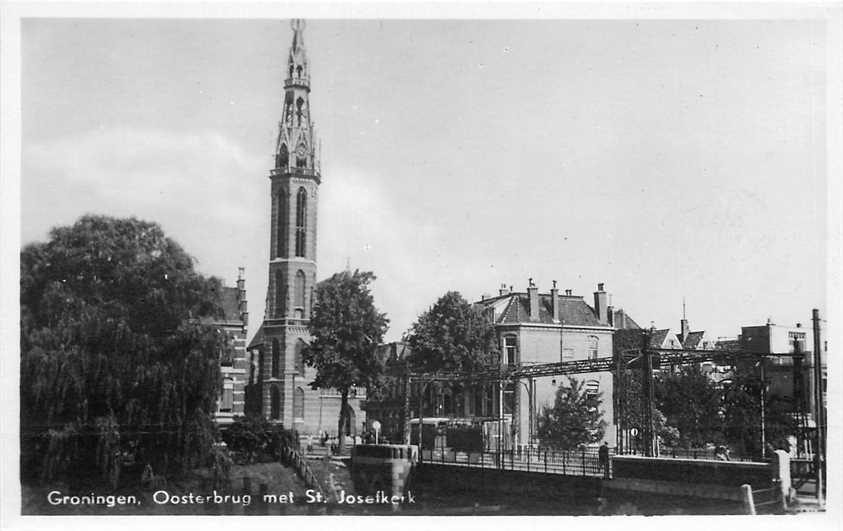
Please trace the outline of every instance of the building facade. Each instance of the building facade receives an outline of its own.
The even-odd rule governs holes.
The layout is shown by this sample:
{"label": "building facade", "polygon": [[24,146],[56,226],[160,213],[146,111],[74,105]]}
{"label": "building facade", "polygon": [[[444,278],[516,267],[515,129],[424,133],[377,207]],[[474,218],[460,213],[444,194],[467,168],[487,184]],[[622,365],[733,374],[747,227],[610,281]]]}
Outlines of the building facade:
{"label": "building facade", "polygon": [[[250,407],[269,419],[304,433],[319,433],[323,430],[336,435],[340,401],[339,394],[332,390],[310,389],[316,372],[303,363],[303,351],[311,338],[308,328],[317,273],[316,263],[318,194],[321,181],[319,151],[310,112],[311,73],[303,39],[304,21],[292,21],[293,37],[288,56],[283,101],[274,157],[275,165],[269,172],[270,197],[269,279],[264,321],[249,345],[253,366],[250,390]],[[350,402],[355,418],[360,408],[356,394]],[[353,418],[352,429],[360,425],[362,419]]]}
{"label": "building facade", "polygon": [[[602,282],[594,293],[593,306],[587,304],[582,296],[572,294],[571,289],[560,293],[555,282],[549,292],[540,294],[531,279],[525,292],[520,292],[501,286],[498,296],[484,299],[477,303],[487,308],[495,325],[504,364],[536,364],[612,357],[614,327],[609,320],[624,314],[608,305],[608,295]],[[565,384],[564,375],[511,383],[504,388],[504,416],[510,418],[513,442],[517,445],[536,443],[536,419],[543,409],[552,406],[559,386]],[[586,392],[600,394],[602,399],[600,409],[605,425],[603,440],[615,444],[615,425],[613,399],[613,374],[609,372],[595,372],[573,376],[585,383]],[[629,319],[630,327],[635,322]]]}
{"label": "building facade", "polygon": [[212,416],[218,425],[224,426],[232,422],[235,417],[244,415],[245,409],[245,397],[249,376],[250,366],[246,351],[246,336],[248,321],[248,315],[244,271],[241,266],[238,273],[236,287],[223,286],[217,296],[222,313],[219,318],[203,320],[203,324],[214,328],[224,336],[224,346],[219,355],[219,360],[222,379],[215,411]]}
{"label": "building facade", "polygon": [[[742,350],[753,352],[784,353],[802,352],[803,356],[801,360],[788,356],[779,356],[769,357],[763,361],[764,378],[768,385],[767,395],[779,397],[791,402],[795,410],[808,411],[806,422],[809,427],[815,427],[816,407],[814,398],[817,384],[813,371],[813,334],[811,329],[802,327],[798,322],[795,326],[782,326],[769,322],[763,325],[743,326],[738,341]],[[827,382],[827,368],[825,352],[821,347],[822,375],[822,395],[825,401]],[[754,370],[760,372],[760,364],[755,364]]]}

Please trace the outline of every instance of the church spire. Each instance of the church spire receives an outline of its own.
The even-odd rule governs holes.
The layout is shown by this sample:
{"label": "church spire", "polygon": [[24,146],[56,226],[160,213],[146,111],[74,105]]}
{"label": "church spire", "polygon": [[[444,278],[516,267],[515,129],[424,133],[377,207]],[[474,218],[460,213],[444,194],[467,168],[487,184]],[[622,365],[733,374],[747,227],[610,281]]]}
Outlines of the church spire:
{"label": "church spire", "polygon": [[288,56],[286,76],[284,83],[284,98],[276,150],[276,171],[285,172],[300,170],[319,179],[319,160],[309,105],[310,81],[310,72],[303,37],[305,22],[300,19],[293,19],[291,23],[293,37]]}

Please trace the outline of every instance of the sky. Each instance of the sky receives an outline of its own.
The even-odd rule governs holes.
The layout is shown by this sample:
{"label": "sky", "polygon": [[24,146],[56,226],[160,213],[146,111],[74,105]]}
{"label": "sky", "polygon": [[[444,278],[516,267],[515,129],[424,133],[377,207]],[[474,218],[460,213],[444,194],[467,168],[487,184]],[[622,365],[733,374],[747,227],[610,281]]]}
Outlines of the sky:
{"label": "sky", "polygon": [[[736,336],[746,324],[809,322],[812,308],[826,308],[827,212],[825,27],[813,20],[309,20],[303,34],[311,67],[311,110],[323,148],[318,220],[318,276],[323,279],[349,265],[376,273],[375,304],[391,318],[386,340],[397,340],[440,295],[455,289],[471,301],[496,292],[501,282],[523,292],[532,277],[543,293],[554,281],[590,302],[597,283],[604,283],[614,306],[624,308],[639,324],[678,328],[684,298],[691,327],[719,336]],[[51,227],[70,224],[86,212],[155,220],[196,259],[199,271],[234,283],[238,266],[245,266],[252,336],[263,318],[269,249],[269,178],[283,92],[283,78],[292,32],[286,20],[115,19],[24,19],[21,32],[22,118],[21,242],[44,241]]]}

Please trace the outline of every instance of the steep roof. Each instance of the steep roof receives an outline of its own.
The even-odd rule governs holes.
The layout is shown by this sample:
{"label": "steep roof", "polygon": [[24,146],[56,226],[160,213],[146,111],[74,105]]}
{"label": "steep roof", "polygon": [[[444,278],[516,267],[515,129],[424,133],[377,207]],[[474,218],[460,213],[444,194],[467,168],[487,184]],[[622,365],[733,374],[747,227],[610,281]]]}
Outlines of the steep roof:
{"label": "steep roof", "polygon": [[239,292],[238,288],[222,286],[218,292],[216,292],[218,302],[221,309],[221,314],[215,317],[205,317],[200,320],[205,324],[216,323],[224,323],[241,322],[242,318],[240,310]]}
{"label": "steep roof", "polygon": [[639,325],[622,309],[614,309],[613,312],[613,322],[615,327],[619,329],[641,329],[640,325]]}
{"label": "steep roof", "polygon": [[247,347],[247,350],[251,350],[258,347],[262,346],[264,341],[264,329],[262,323],[258,330]]}
{"label": "steep roof", "polygon": [[[539,319],[535,321],[530,321],[529,310],[529,298],[527,293],[512,293],[505,296],[510,298],[505,307],[496,320],[497,324],[512,324],[536,322],[546,324],[553,324],[552,301],[550,294],[539,294]],[[559,317],[562,324],[570,326],[608,326],[597,319],[592,308],[579,296],[559,296]],[[500,297],[480,301],[478,304],[488,307],[502,298]]]}
{"label": "steep roof", "polygon": [[700,344],[704,336],[705,332],[703,331],[695,331],[689,333],[685,340],[683,344],[683,348],[688,349],[696,349]]}

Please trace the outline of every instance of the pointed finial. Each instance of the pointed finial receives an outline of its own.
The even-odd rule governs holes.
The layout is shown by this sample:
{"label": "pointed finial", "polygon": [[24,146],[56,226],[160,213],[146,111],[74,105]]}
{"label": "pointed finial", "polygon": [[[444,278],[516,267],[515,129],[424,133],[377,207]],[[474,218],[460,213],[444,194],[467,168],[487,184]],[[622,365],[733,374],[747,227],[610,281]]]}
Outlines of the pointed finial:
{"label": "pointed finial", "polygon": [[346,262],[346,271],[349,271],[350,273],[350,257],[347,257]]}
{"label": "pointed finial", "polygon": [[682,301],[683,307],[683,320],[687,319],[686,318],[686,305],[685,298],[683,295],[683,303]]}
{"label": "pointed finial", "polygon": [[296,49],[303,45],[303,38],[302,34],[305,26],[305,21],[302,19],[292,19],[290,23],[291,28],[294,32],[292,48],[295,50]]}

